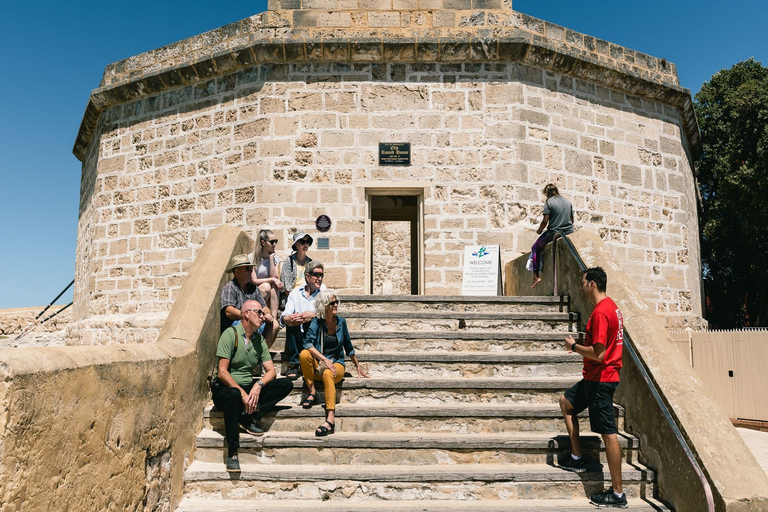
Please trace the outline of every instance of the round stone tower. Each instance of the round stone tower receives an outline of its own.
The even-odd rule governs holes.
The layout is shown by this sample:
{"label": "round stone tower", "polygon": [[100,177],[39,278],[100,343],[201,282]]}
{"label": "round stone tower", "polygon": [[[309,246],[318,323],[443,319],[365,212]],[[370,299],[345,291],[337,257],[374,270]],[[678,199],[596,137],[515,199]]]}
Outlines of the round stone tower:
{"label": "round stone tower", "polygon": [[[701,321],[701,281],[693,161],[701,145],[689,91],[679,86],[674,64],[513,11],[510,0],[270,0],[268,12],[107,66],[101,85],[91,95],[73,152],[83,161],[72,343],[153,341],[198,249],[212,228],[229,223],[255,234],[262,226],[272,228],[279,238],[278,255],[288,256],[291,233],[304,229],[316,239],[309,255],[327,264],[327,285],[344,293],[460,294],[464,245],[499,244],[505,259],[529,250],[542,212],[541,188],[552,181],[575,206],[577,227],[597,232],[644,293],[644,299],[674,327]],[[320,233],[315,224],[321,214],[331,219],[330,230]],[[407,152],[408,161],[387,158],[391,147]],[[116,338],[108,336],[111,328],[121,328]]]}

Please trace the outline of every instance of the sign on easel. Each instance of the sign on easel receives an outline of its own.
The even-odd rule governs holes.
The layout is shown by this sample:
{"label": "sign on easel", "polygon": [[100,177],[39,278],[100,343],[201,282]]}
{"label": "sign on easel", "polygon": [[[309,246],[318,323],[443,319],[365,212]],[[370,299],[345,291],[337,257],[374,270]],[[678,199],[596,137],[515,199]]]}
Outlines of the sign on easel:
{"label": "sign on easel", "polygon": [[500,251],[498,245],[482,245],[478,246],[466,246],[464,257],[462,291],[462,295],[480,295],[485,296],[502,295],[501,267],[500,262]]}

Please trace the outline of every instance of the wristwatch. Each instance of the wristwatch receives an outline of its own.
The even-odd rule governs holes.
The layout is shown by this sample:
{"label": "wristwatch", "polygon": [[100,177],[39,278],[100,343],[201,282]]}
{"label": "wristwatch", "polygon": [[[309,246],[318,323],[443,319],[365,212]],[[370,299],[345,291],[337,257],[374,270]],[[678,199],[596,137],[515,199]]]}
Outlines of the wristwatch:
{"label": "wristwatch", "polygon": [[260,387],[264,387],[262,386],[264,385],[262,380],[258,380],[260,381],[257,381],[257,383]]}

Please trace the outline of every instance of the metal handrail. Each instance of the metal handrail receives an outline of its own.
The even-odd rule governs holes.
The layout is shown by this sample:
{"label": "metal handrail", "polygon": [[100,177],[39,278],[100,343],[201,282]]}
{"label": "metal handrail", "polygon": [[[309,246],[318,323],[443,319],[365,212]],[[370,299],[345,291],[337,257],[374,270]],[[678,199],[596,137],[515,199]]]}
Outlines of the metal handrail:
{"label": "metal handrail", "polygon": [[[677,440],[693,468],[703,487],[707,504],[707,512],[714,512],[715,508],[713,495],[711,487],[701,467],[689,445],[673,418],[671,412],[664,401],[657,387],[651,378],[647,368],[637,353],[633,342],[625,328],[624,337],[625,345],[631,358],[660,408],[667,422],[672,429]],[[567,247],[578,264],[581,271],[586,271],[587,267],[575,247],[566,234],[559,230],[555,230],[559,237],[563,239]],[[553,240],[553,279],[555,288],[554,295],[558,295],[557,290],[556,242],[557,236]]]}
{"label": "metal handrail", "polygon": [[72,305],[73,302],[71,302],[54,313],[45,318],[37,324],[37,320],[71,287],[75,282],[74,278],[39,314],[15,337],[13,341],[17,341],[30,332],[32,332],[37,326],[42,324],[51,319]]}

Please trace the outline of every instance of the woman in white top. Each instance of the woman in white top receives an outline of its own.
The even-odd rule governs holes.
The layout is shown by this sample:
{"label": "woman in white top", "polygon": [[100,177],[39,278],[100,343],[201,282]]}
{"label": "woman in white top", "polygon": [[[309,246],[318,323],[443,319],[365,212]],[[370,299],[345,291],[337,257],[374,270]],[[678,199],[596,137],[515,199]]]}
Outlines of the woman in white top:
{"label": "woman in white top", "polygon": [[276,318],[278,309],[280,295],[284,287],[283,283],[279,280],[279,266],[280,260],[275,251],[278,240],[274,233],[270,230],[262,229],[259,234],[252,257],[254,265],[251,276],[252,282],[258,286],[274,318]]}

